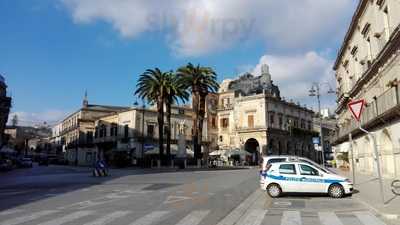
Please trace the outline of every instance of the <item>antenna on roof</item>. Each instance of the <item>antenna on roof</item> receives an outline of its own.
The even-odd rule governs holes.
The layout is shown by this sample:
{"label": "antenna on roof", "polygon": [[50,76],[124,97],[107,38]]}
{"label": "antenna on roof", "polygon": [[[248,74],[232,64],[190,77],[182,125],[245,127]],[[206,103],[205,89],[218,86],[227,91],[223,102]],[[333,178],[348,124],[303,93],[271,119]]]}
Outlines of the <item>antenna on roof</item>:
{"label": "antenna on roof", "polygon": [[88,107],[89,102],[88,101],[88,94],[86,89],[85,92],[85,93],[83,101],[83,106],[84,108]]}

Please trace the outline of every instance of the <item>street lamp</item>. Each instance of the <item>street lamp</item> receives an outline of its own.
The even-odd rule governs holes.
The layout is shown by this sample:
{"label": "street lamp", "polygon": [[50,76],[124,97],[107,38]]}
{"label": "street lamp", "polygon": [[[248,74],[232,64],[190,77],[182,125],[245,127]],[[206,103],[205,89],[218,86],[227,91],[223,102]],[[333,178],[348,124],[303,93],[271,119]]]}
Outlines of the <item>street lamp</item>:
{"label": "street lamp", "polygon": [[309,96],[313,97],[317,97],[318,105],[318,113],[320,129],[320,139],[322,155],[322,164],[325,168],[325,154],[324,143],[323,134],[322,119],[321,110],[320,95],[321,97],[320,90],[322,86],[323,85],[327,85],[329,89],[327,93],[328,94],[334,94],[336,93],[332,88],[329,83],[325,82],[320,83],[314,82],[313,82],[310,90],[309,91]]}

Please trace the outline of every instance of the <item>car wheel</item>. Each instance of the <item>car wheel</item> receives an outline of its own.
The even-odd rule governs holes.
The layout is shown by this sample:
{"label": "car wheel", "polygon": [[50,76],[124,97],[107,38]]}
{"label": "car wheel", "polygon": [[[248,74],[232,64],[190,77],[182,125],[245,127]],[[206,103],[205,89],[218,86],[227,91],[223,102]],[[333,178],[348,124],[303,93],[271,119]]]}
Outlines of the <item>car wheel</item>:
{"label": "car wheel", "polygon": [[269,196],[273,198],[276,198],[280,196],[282,192],[282,191],[279,185],[277,184],[270,184],[269,186],[268,184],[267,191]]}
{"label": "car wheel", "polygon": [[329,187],[328,194],[333,198],[342,198],[344,195],[344,187],[343,189],[342,185],[338,184],[333,184]]}

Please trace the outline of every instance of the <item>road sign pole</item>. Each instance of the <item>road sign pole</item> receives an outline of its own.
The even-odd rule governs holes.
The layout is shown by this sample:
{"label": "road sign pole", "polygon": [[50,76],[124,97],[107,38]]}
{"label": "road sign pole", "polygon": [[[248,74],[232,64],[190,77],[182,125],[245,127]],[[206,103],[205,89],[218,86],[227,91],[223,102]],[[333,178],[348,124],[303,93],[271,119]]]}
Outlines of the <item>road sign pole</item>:
{"label": "road sign pole", "polygon": [[362,128],[360,124],[359,129],[370,136],[373,141],[374,150],[376,157],[376,161],[378,177],[379,180],[380,190],[381,197],[383,204],[387,204],[385,202],[383,186],[383,182],[382,178],[380,162],[378,149],[376,139],[374,134]]}
{"label": "road sign pole", "polygon": [[352,134],[350,132],[349,134],[349,138],[350,146],[351,156],[352,172],[352,177],[353,185],[357,184],[356,183],[355,169],[354,154],[353,142],[352,138]]}

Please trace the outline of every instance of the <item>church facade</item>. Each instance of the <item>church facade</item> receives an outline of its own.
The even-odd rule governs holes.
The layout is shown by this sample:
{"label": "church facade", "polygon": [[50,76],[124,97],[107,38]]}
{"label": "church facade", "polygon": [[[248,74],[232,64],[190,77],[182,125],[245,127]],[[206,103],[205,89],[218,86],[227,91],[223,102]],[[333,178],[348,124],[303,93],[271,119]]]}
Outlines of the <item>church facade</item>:
{"label": "church facade", "polygon": [[218,137],[217,144],[219,150],[239,149],[248,151],[252,154],[251,161],[257,163],[261,155],[284,154],[304,156],[319,161],[320,157],[314,149],[312,142],[312,137],[319,135],[312,131],[313,111],[292,102],[285,101],[280,95],[279,88],[273,82],[267,65],[262,66],[261,76],[257,76],[247,73],[233,80],[225,80],[221,83],[218,95],[217,111],[218,125]]}

